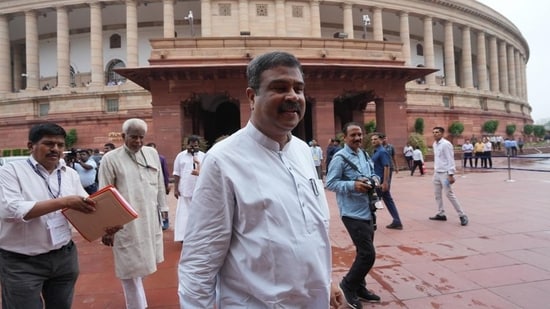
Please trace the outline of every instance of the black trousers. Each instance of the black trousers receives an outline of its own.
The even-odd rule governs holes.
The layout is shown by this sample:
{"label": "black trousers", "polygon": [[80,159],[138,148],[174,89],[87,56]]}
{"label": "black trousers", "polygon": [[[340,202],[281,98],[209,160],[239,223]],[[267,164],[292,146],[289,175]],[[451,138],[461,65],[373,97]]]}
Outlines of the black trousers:
{"label": "black trousers", "polygon": [[68,244],[59,249],[35,256],[24,255],[0,249],[0,282],[2,286],[2,309],[71,309],[74,293],[74,288],[79,272],[77,248],[71,240]]}
{"label": "black trousers", "polygon": [[373,243],[374,235],[373,225],[371,220],[362,220],[343,216],[342,220],[356,248],[356,256],[354,261],[348,272],[344,278],[344,282],[351,290],[358,290],[365,287],[365,277],[371,269],[374,264],[376,256],[375,248]]}

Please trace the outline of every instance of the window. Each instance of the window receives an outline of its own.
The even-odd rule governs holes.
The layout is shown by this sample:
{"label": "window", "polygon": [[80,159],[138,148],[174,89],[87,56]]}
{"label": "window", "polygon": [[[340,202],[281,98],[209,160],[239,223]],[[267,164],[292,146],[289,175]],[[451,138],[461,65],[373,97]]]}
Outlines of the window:
{"label": "window", "polygon": [[110,61],[107,65],[106,76],[106,83],[108,86],[112,86],[119,85],[125,82],[126,78],[120,75],[114,71],[114,69],[119,68],[124,68],[125,66],[124,62],[118,59],[115,59]]}
{"label": "window", "polygon": [[220,3],[219,6],[219,15],[222,16],[231,16],[231,4],[227,3]]}
{"label": "window", "polygon": [[504,103],[505,107],[506,113],[511,113],[510,104],[510,102],[505,102],[505,105]]}
{"label": "window", "polygon": [[293,5],[292,8],[292,17],[299,18],[303,18],[303,6]]}
{"label": "window", "polygon": [[118,112],[119,110],[119,103],[118,98],[106,98],[105,107],[105,111],[109,113],[112,112]]}
{"label": "window", "polygon": [[256,10],[257,16],[268,16],[268,5],[266,4],[256,4]]}
{"label": "window", "polygon": [[423,49],[423,48],[422,44],[418,43],[416,46],[416,54],[419,56],[424,56]]}
{"label": "window", "polygon": [[444,95],[442,98],[443,104],[445,108],[453,109],[452,97],[447,95]]}
{"label": "window", "polygon": [[76,87],[76,72],[73,66],[71,64],[70,69],[70,86],[72,87]]}
{"label": "window", "polygon": [[110,43],[110,48],[112,49],[121,48],[121,36],[118,34],[112,34],[109,41]]}
{"label": "window", "polygon": [[489,111],[488,110],[487,98],[480,98],[480,106],[481,110],[485,111]]}
{"label": "window", "polygon": [[39,103],[38,106],[38,115],[39,117],[43,117],[48,116],[49,112],[49,102],[45,102],[47,103]]}

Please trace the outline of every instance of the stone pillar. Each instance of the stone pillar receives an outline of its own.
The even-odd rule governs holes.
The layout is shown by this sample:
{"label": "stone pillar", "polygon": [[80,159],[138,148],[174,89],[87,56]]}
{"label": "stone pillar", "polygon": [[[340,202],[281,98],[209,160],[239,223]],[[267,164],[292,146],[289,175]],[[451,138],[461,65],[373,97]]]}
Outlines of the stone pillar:
{"label": "stone pillar", "polygon": [[353,39],[354,37],[353,23],[352,8],[352,4],[346,1],[343,5],[343,27],[344,32],[348,34],[348,39]]}
{"label": "stone pillar", "polygon": [[250,31],[248,9],[249,9],[248,4],[248,0],[239,0],[239,23],[240,31]]}
{"label": "stone pillar", "polygon": [[127,60],[126,67],[139,67],[138,58],[138,34],[137,7],[136,0],[126,0],[126,39],[127,43],[126,46]]}
{"label": "stone pillar", "polygon": [[6,15],[0,15],[0,94],[4,93],[11,92],[12,80],[13,77],[11,72],[10,45],[9,28],[8,19]]}
{"label": "stone pillar", "polygon": [[410,66],[411,64],[411,49],[410,38],[409,17],[408,12],[400,12],[400,34],[401,42],[403,45],[402,49],[403,57],[406,66]]}
{"label": "stone pillar", "polygon": [[[424,25],[424,55],[425,67],[431,68],[435,68],[434,45],[433,41],[433,37],[432,16],[425,16],[423,21]],[[435,85],[435,73],[432,73],[426,76],[426,83],[429,85]]]}
{"label": "stone pillar", "polygon": [[103,55],[102,28],[102,4],[97,2],[93,3],[90,3],[90,20],[91,18],[90,26],[91,68],[91,85],[97,86],[105,84]]}
{"label": "stone pillar", "polygon": [[444,30],[445,28],[444,50],[444,54],[445,60],[444,58],[445,68],[445,82],[446,86],[456,87],[455,57],[454,56],[454,46],[453,23],[450,21],[445,21]]}
{"label": "stone pillar", "polygon": [[462,29],[462,88],[473,88],[473,78],[472,59],[471,44],[470,27],[465,25]]}
{"label": "stone pillar", "polygon": [[515,49],[512,45],[508,45],[508,54],[507,52],[508,59],[508,71],[509,87],[509,91],[510,95],[515,96],[517,95],[516,90],[516,79],[515,62],[514,53]]}
{"label": "stone pillar", "polygon": [[508,71],[507,54],[506,43],[505,41],[501,41],[499,47],[499,67],[500,77],[500,88],[501,92],[505,94],[509,94],[508,81]]}
{"label": "stone pillar", "polygon": [[175,36],[175,30],[174,7],[174,0],[163,0],[163,37],[166,38],[174,38]]}
{"label": "stone pillar", "polygon": [[488,80],[487,75],[487,57],[485,34],[481,29],[477,34],[477,60],[478,82],[478,89],[485,91],[489,90]]}
{"label": "stone pillar", "polygon": [[275,6],[276,28],[276,35],[279,37],[285,37],[286,35],[286,31],[285,4],[285,0],[275,0]]}
{"label": "stone pillar", "polygon": [[[211,13],[212,15],[211,8],[211,0],[201,0],[201,33],[202,37],[208,37],[212,36]],[[244,14],[248,14],[248,10],[242,12],[242,5],[241,7],[242,0],[239,0],[239,18],[240,24]],[[246,25],[248,29],[248,16],[246,16]],[[241,32],[243,30],[241,27]],[[242,23],[240,26],[242,27]]]}
{"label": "stone pillar", "polygon": [[59,7],[56,9],[57,15],[57,87],[62,88],[66,88],[70,87],[70,65],[69,42],[69,26],[68,13],[66,7]]}
{"label": "stone pillar", "polygon": [[522,97],[522,78],[520,62],[520,55],[518,50],[515,50],[514,54],[515,60],[515,67],[514,71],[516,76],[516,96],[518,97]]}
{"label": "stone pillar", "polygon": [[490,47],[489,46],[490,60],[490,90],[493,92],[499,92],[500,83],[499,82],[499,67],[498,63],[499,59],[498,54],[497,40],[496,36],[491,36],[489,41]]}
{"label": "stone pillar", "polygon": [[525,56],[522,57],[521,65],[522,83],[523,92],[522,94],[524,99],[527,100],[528,100],[528,90],[527,85],[526,66],[526,62],[527,60]]}
{"label": "stone pillar", "polygon": [[383,41],[383,28],[382,9],[379,7],[374,7],[373,10],[373,39],[376,41]]}
{"label": "stone pillar", "polygon": [[25,49],[26,57],[26,90],[39,90],[39,65],[38,42],[38,37],[37,16],[34,11],[25,11],[25,37],[26,51]]}
{"label": "stone pillar", "polygon": [[314,0],[310,2],[310,9],[311,21],[310,19],[311,27],[311,36],[313,37],[320,38],[321,36],[321,31],[320,10],[320,1],[318,0]]}

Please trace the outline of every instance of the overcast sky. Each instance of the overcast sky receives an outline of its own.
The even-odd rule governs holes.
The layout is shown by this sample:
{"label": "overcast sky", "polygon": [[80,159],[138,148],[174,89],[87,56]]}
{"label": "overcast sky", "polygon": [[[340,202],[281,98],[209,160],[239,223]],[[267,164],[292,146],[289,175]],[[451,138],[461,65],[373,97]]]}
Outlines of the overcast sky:
{"label": "overcast sky", "polygon": [[550,2],[545,0],[524,0],[520,1],[510,0],[477,0],[492,8],[508,18],[512,22],[517,26],[527,41],[530,49],[530,57],[527,64],[527,87],[529,102],[532,108],[531,115],[536,124],[540,120],[545,119],[550,120],[550,43],[549,37],[546,31],[550,28],[549,22],[550,10]]}

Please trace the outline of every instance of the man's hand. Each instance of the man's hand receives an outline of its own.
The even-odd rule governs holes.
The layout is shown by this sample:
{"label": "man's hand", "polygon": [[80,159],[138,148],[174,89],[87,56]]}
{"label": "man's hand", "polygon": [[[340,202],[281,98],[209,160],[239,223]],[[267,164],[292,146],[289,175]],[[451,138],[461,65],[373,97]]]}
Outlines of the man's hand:
{"label": "man's hand", "polygon": [[330,309],[342,309],[347,307],[347,304],[343,295],[341,291],[338,287],[331,283]]}
{"label": "man's hand", "polygon": [[354,183],[354,187],[355,191],[363,193],[367,193],[372,187],[364,182],[360,180],[356,180]]}
{"label": "man's hand", "polygon": [[117,225],[118,226],[109,227],[105,229],[105,235],[102,236],[102,243],[107,246],[111,246],[111,248],[114,244],[114,234],[123,228],[123,226]]}
{"label": "man's hand", "polygon": [[90,213],[96,211],[96,203],[92,200],[85,197],[76,196],[72,196],[66,197],[69,199],[67,208],[69,208],[85,213]]}

